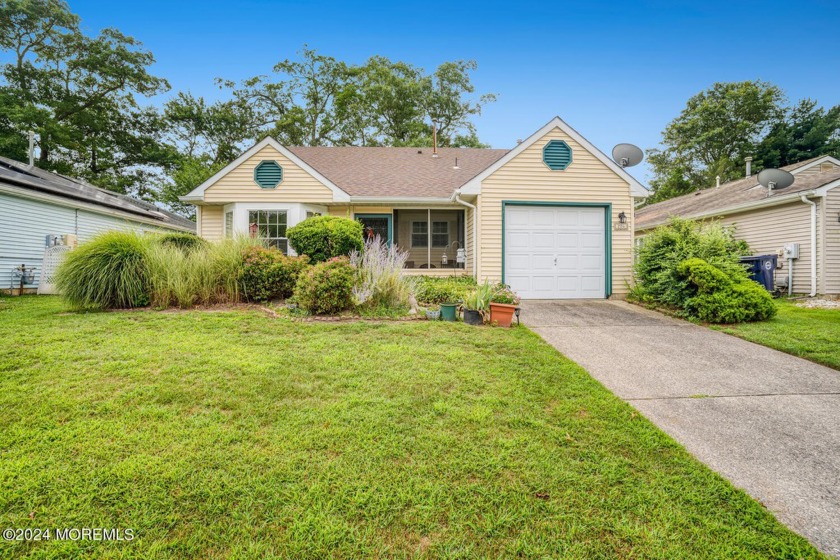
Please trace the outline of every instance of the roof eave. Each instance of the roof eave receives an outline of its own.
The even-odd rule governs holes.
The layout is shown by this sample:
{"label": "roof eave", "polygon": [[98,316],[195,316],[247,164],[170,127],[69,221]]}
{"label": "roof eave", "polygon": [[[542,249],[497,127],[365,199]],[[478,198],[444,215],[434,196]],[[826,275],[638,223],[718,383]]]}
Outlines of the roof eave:
{"label": "roof eave", "polygon": [[636,228],[637,231],[644,231],[656,228],[665,224],[674,216],[679,216],[689,219],[701,219],[713,217],[720,217],[732,214],[758,209],[771,207],[797,201],[803,196],[808,197],[814,197],[825,196],[821,189],[815,190],[801,191],[777,197],[771,197],[751,202],[699,213],[682,215],[672,214],[665,218]]}

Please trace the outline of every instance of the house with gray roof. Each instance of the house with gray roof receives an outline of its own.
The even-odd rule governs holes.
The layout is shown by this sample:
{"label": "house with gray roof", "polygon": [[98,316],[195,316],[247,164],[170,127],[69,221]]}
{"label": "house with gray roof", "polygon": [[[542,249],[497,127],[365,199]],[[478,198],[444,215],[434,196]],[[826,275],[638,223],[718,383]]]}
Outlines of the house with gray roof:
{"label": "house with gray roof", "polygon": [[16,270],[22,265],[35,273],[26,274],[25,291],[33,291],[50,292],[51,275],[63,252],[101,232],[118,229],[146,232],[168,231],[195,232],[194,222],[163,209],[153,204],[99,188],[79,180],[43,170],[14,160],[0,157],[0,291],[17,293],[20,286],[20,276]]}
{"label": "house with gray roof", "polygon": [[[785,284],[789,274],[792,278],[792,292],[799,294],[840,294],[840,187],[840,160],[830,156],[822,156],[784,167],[795,179],[793,184],[786,189],[771,190],[760,185],[755,175],[636,209],[634,228],[637,240],[675,216],[703,220],[719,220],[725,225],[734,227],[735,236],[749,244],[754,254],[778,254],[781,269],[776,272],[777,284]],[[785,246],[798,245],[798,258],[788,260],[784,252]]]}
{"label": "house with gray roof", "polygon": [[287,229],[317,214],[340,216],[361,221],[365,232],[407,252],[406,274],[440,275],[469,274],[480,280],[505,281],[525,299],[602,298],[625,296],[632,271],[633,246],[632,217],[635,202],[648,195],[646,188],[558,116],[511,149],[372,147],[311,147],[285,146],[270,137],[261,141],[180,200],[196,205],[198,235],[211,240],[242,234],[257,237],[288,254],[295,253],[286,236]]}

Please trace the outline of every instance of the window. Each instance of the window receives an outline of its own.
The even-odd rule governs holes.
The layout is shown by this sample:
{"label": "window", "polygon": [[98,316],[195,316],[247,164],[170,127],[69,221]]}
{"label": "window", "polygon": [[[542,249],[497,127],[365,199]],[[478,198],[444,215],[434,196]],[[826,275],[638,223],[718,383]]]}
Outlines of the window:
{"label": "window", "polygon": [[421,248],[428,247],[428,223],[424,221],[414,221],[412,224],[411,247],[414,248]]}
{"label": "window", "polygon": [[254,238],[258,237],[266,242],[268,246],[280,249],[284,254],[288,254],[288,241],[286,237],[287,221],[287,211],[259,210],[261,211],[249,211],[249,235]]}
{"label": "window", "polygon": [[314,217],[318,217],[322,215],[320,212],[316,212],[308,211],[306,213],[306,219],[308,219]]}
{"label": "window", "polygon": [[439,248],[444,247],[448,247],[449,243],[449,222],[445,221],[434,221],[432,224],[432,247]]}
{"label": "window", "polygon": [[225,213],[225,236],[229,238],[233,236],[233,213],[234,212],[230,211]]}

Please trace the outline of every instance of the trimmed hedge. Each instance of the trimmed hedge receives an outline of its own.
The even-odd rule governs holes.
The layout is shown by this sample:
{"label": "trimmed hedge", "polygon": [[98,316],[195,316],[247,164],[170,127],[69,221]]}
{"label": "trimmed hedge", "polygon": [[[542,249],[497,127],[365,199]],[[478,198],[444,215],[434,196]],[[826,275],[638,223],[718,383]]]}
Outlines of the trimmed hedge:
{"label": "trimmed hedge", "polygon": [[351,308],[353,304],[353,290],[356,277],[355,270],[347,257],[335,257],[325,262],[314,265],[300,275],[294,293],[294,298],[301,307],[312,314],[321,315],[337,314]]}
{"label": "trimmed hedge", "polygon": [[305,220],[287,230],[287,236],[290,244],[298,255],[307,255],[313,263],[324,262],[333,257],[346,256],[355,251],[363,251],[363,232],[361,223],[351,219],[334,216],[317,216]]}
{"label": "trimmed hedge", "polygon": [[306,268],[309,264],[308,256],[294,257],[286,256],[279,249],[254,246],[246,249],[243,255],[242,278],[242,284],[245,298],[250,301],[267,301],[289,297],[293,294],[298,277]]}
{"label": "trimmed hedge", "polygon": [[425,276],[417,277],[415,281],[414,292],[416,300],[421,303],[428,304],[455,303],[463,300],[467,294],[476,288],[477,284],[475,279],[471,276],[464,276],[455,277],[435,277]]}
{"label": "trimmed hedge", "polygon": [[158,237],[158,241],[163,245],[176,247],[184,251],[194,250],[200,248],[206,248],[208,242],[204,239],[194,234],[188,233],[171,232],[167,233],[161,234]]}
{"label": "trimmed hedge", "polygon": [[683,308],[688,315],[709,323],[733,323],[765,320],[773,317],[777,310],[770,294],[759,284],[745,276],[732,278],[714,266],[699,258],[684,260],[678,267],[678,273],[697,289],[697,294],[687,299]]}

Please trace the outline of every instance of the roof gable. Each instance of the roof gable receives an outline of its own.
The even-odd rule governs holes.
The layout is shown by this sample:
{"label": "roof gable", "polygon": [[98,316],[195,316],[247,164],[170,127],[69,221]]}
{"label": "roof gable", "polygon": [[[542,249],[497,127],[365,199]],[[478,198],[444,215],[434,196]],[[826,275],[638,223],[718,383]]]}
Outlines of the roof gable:
{"label": "roof gable", "polygon": [[333,200],[337,202],[347,202],[351,199],[348,194],[295,154],[270,137],[266,137],[246,151],[237,158],[185,196],[179,198],[183,201],[192,202],[203,201],[205,193],[208,189],[241,165],[246,162],[265,148],[270,146],[331,191],[333,196]]}
{"label": "roof gable", "polygon": [[462,186],[460,190],[462,194],[476,195],[481,193],[481,182],[497,171],[531,146],[542,139],[557,127],[622,179],[630,185],[632,196],[637,197],[648,197],[650,192],[626,171],[587,140],[559,117],[555,117],[545,125],[518,145]]}

